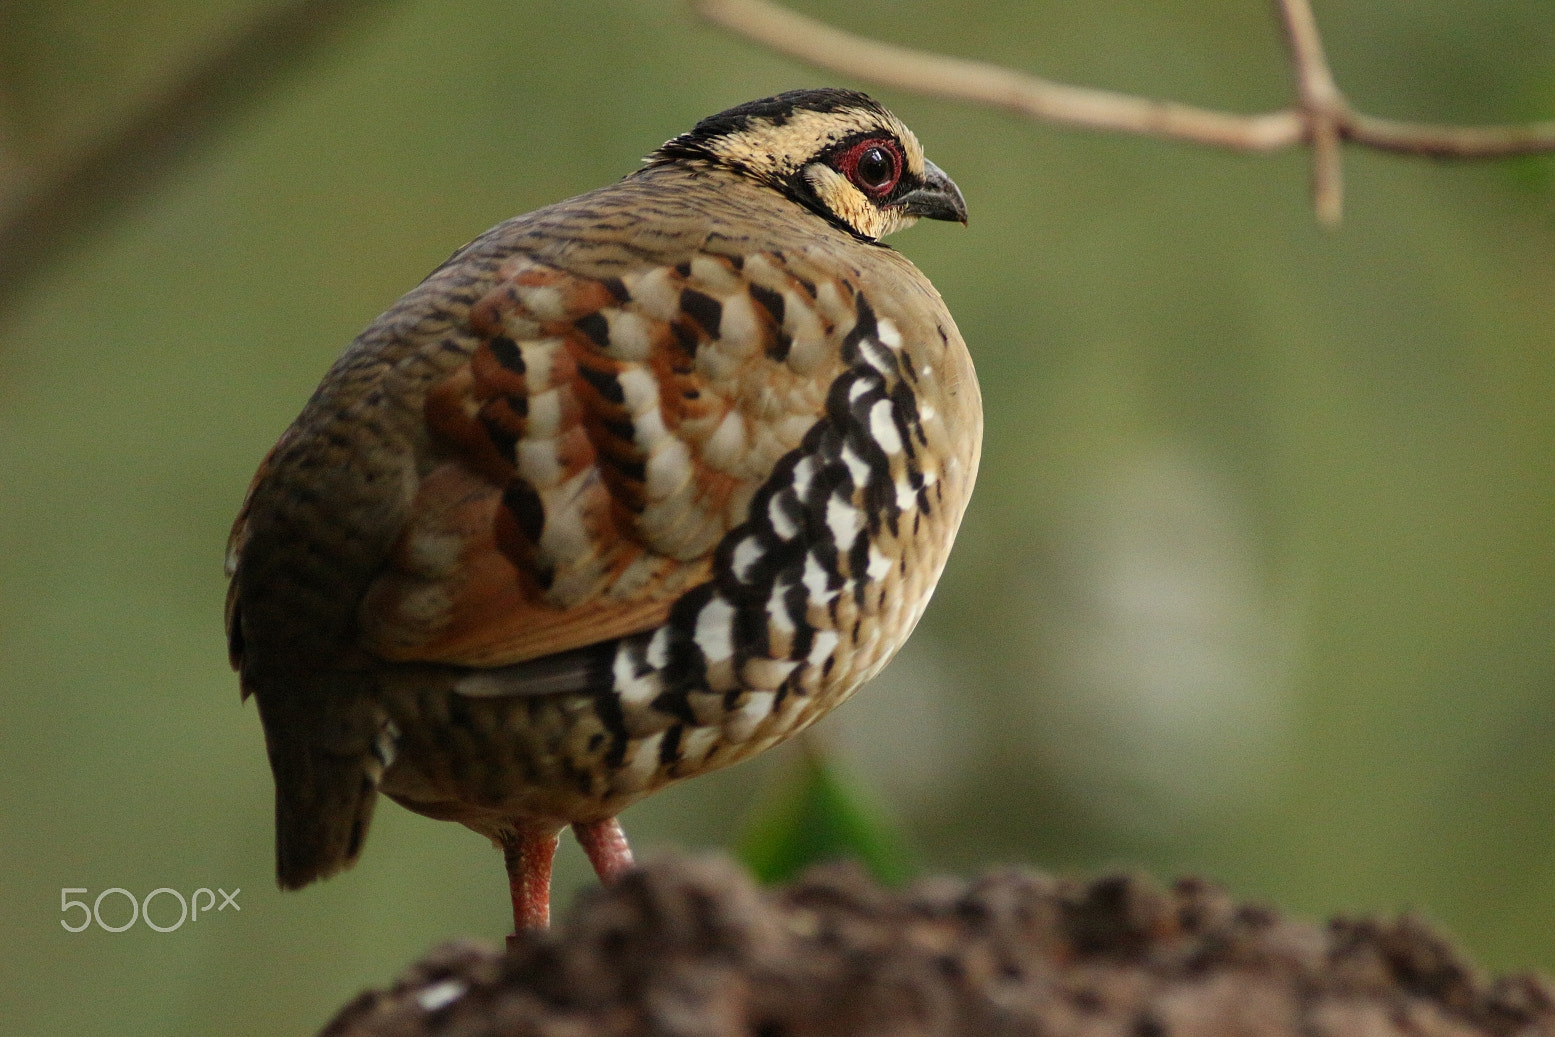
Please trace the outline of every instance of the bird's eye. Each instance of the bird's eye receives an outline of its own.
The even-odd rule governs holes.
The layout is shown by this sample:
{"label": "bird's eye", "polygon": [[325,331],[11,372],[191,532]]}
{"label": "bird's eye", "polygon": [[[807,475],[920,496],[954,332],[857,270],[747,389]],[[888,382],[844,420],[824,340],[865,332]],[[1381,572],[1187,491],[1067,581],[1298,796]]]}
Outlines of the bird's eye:
{"label": "bird's eye", "polygon": [[887,183],[892,177],[894,170],[894,164],[883,148],[875,147],[867,150],[861,155],[856,170],[858,179],[865,186],[877,189]]}
{"label": "bird's eye", "polygon": [[859,142],[842,155],[836,166],[850,181],[873,198],[882,198],[894,188],[901,175],[901,154],[893,141],[875,139]]}

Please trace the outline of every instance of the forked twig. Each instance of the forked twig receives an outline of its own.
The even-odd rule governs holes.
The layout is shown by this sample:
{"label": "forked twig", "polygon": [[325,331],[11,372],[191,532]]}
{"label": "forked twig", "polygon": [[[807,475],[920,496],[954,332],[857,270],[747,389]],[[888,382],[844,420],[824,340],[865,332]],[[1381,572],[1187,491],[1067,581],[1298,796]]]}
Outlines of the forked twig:
{"label": "forked twig", "polygon": [[849,33],[763,0],[690,0],[691,8],[703,18],[769,48],[825,70],[908,91],[1008,110],[1041,122],[1154,136],[1249,152],[1269,152],[1309,143],[1313,153],[1312,189],[1315,209],[1322,222],[1336,224],[1342,212],[1341,142],[1345,141],[1393,152],[1447,158],[1481,158],[1555,152],[1555,121],[1505,126],[1452,126],[1409,123],[1377,118],[1354,110],[1336,83],[1328,66],[1309,0],[1276,0],[1295,79],[1295,103],[1275,112],[1246,115],[1055,82],[990,63],[955,58],[894,45]]}

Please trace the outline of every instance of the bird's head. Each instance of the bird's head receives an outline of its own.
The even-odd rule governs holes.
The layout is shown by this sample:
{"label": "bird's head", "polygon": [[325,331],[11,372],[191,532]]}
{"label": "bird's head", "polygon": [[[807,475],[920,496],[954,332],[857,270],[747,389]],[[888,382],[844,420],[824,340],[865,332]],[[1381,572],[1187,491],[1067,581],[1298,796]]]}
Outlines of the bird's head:
{"label": "bird's head", "polygon": [[860,238],[873,242],[922,218],[967,222],[965,202],[954,181],[925,157],[918,139],[900,120],[864,93],[837,89],[795,90],[743,104],[702,120],[693,129],[665,143],[645,160],[649,166],[680,164],[698,168],[725,168],[759,181]]}

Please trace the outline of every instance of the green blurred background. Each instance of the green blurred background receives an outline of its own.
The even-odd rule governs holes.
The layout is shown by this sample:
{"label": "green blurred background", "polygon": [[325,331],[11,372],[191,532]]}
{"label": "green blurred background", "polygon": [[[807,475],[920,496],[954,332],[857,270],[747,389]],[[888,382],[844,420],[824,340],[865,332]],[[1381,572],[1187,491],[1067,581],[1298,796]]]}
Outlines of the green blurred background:
{"label": "green blurred background", "polygon": [[[1448,165],[1351,151],[1345,225],[1325,233],[1309,213],[1301,154],[1259,158],[1033,126],[996,113],[879,90],[966,192],[971,227],[922,226],[893,240],[932,276],[956,315],[981,371],[988,424],[980,487],[935,603],[898,663],[822,727],[842,766],[895,821],[923,868],[971,872],[1006,861],[1085,874],[1116,866],[1198,873],[1306,916],[1417,909],[1458,935],[1487,968],[1555,970],[1555,200],[1543,162]],[[470,832],[382,806],[360,867],[328,883],[282,897],[271,879],[270,782],[253,705],[240,706],[220,634],[224,536],[255,465],[350,337],[459,244],[501,219],[610,181],[703,114],[783,89],[836,81],[699,24],[676,2],[369,2],[304,63],[284,65],[199,144],[151,163],[147,186],[99,213],[0,303],[0,999],[8,1033],[307,1033],[364,985],[385,983],[429,945],[457,935],[500,940],[507,908],[499,855]],[[857,31],[1080,82],[1247,112],[1283,105],[1289,79],[1269,9],[1257,0],[805,3],[799,8]],[[268,6],[231,0],[7,0],[0,4],[0,187],[89,145]],[[1555,26],[1547,0],[1334,0],[1317,7],[1339,79],[1361,108],[1395,117],[1483,123],[1555,116]],[[624,816],[637,848],[726,847],[793,758],[782,753],[669,791]],[[241,887],[240,906],[171,931],[63,932],[59,889]],[[559,861],[558,900],[593,880],[570,843]]]}

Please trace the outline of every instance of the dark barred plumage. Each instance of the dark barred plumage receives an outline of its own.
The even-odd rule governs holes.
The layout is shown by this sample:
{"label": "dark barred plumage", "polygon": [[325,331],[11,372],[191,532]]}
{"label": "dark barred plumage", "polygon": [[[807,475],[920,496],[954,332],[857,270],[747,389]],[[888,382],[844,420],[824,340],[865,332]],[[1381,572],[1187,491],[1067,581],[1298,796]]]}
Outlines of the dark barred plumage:
{"label": "dark barred plumage", "polygon": [[377,791],[429,816],[460,821],[504,847],[518,926],[544,924],[550,854],[558,830],[571,824],[605,880],[631,863],[615,815],[664,784],[748,757],[808,726],[884,667],[919,619],[941,571],[976,475],[982,415],[969,355],[937,292],[907,260],[875,239],[920,217],[965,220],[960,194],[895,117],[860,93],[800,90],[729,110],[669,143],[620,183],[503,223],[463,248],[354,341],[257,473],[229,545],[228,631],[234,664],[258,701],[276,784],[278,879],[293,888],[348,866],[360,851]]}

